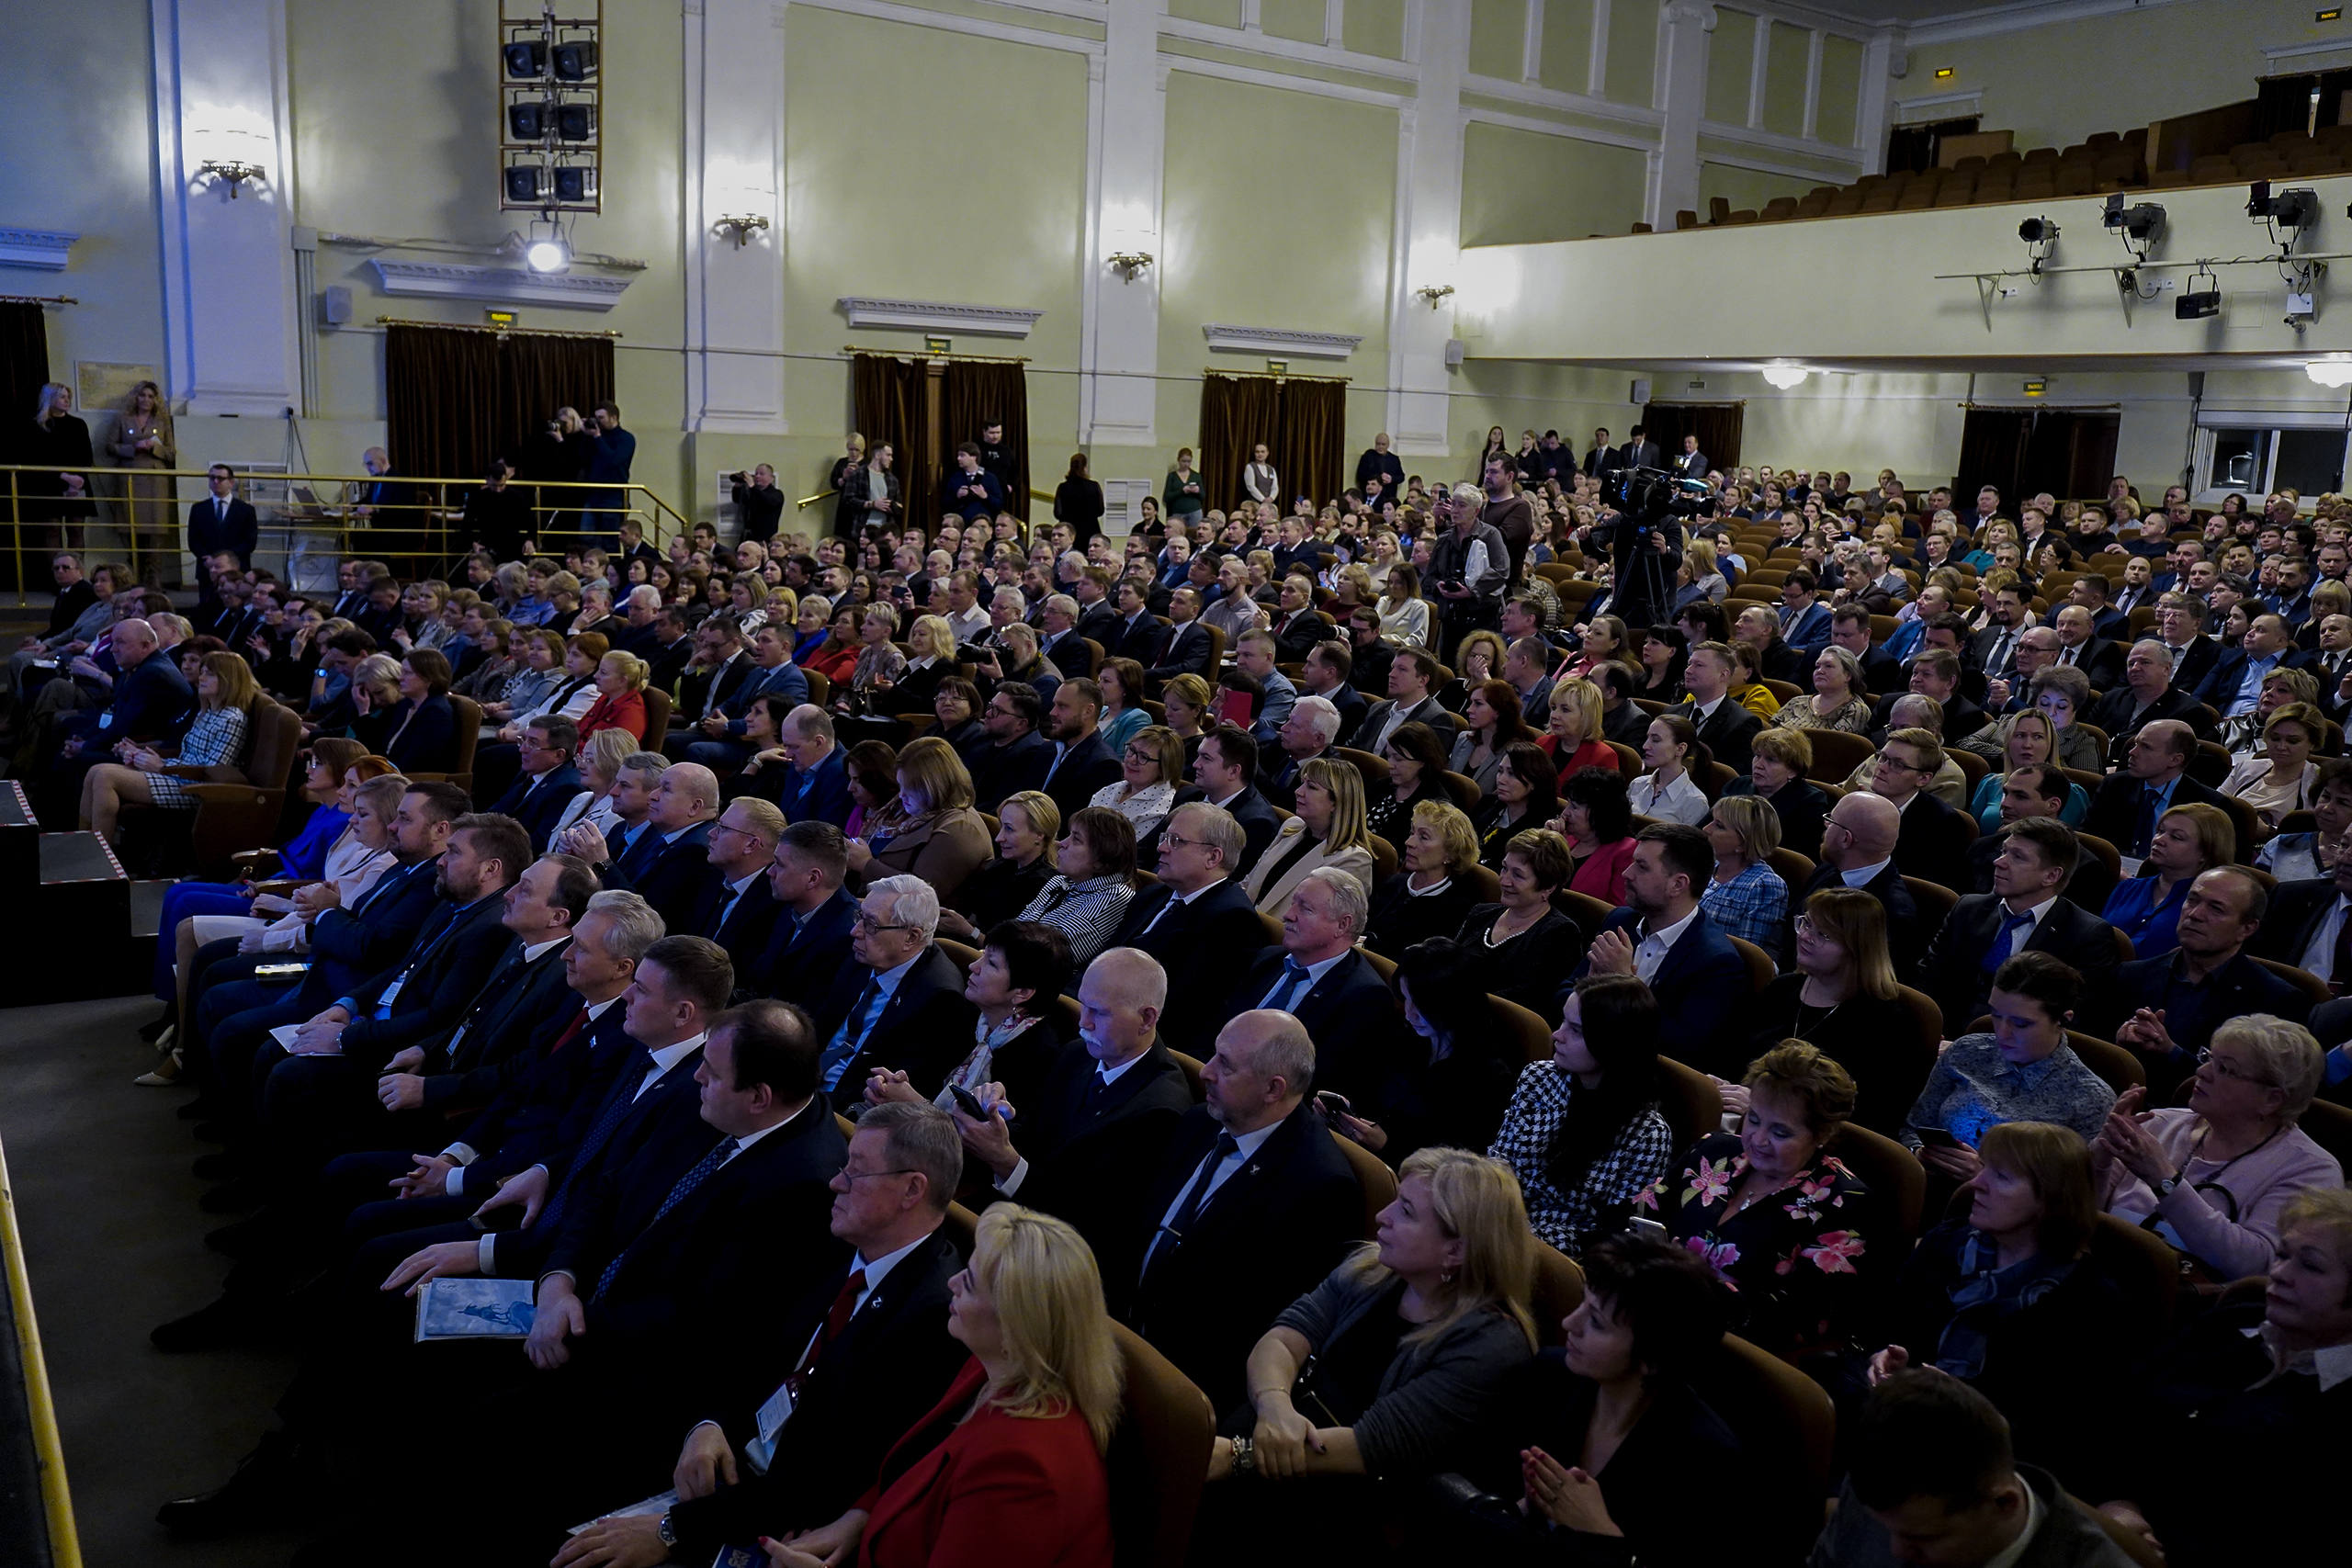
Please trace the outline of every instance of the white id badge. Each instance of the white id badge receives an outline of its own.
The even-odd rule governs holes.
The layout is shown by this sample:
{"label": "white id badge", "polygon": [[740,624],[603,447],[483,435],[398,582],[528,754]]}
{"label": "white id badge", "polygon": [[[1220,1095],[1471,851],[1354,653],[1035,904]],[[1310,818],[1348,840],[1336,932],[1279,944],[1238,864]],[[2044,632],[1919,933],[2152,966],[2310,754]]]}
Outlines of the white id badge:
{"label": "white id badge", "polygon": [[762,1442],[772,1447],[776,1437],[794,1411],[794,1401],[788,1386],[780,1386],[768,1401],[762,1405],[757,1413],[759,1437]]}
{"label": "white id badge", "polygon": [[2128,881],[2137,877],[2143,863],[2143,859],[2126,855],[2119,857],[2120,879]]}

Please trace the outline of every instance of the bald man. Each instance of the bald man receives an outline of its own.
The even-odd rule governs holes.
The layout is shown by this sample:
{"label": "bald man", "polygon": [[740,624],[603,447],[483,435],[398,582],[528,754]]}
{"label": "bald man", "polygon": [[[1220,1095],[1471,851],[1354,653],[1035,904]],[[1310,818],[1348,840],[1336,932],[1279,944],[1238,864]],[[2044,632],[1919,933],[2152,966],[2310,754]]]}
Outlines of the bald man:
{"label": "bald man", "polygon": [[2218,792],[2187,775],[2186,770],[2198,747],[2195,731],[2183,720],[2168,718],[2146,722],[2131,738],[2122,771],[2109,775],[2095,795],[2080,830],[2109,841],[2125,859],[2123,875],[2136,875],[2136,862],[2146,857],[2155,825],[2164,813],[2178,806],[2201,802],[2226,809]]}
{"label": "bald man", "polygon": [[719,811],[720,789],[715,774],[700,763],[679,762],[662,771],[647,818],[650,829],[616,858],[598,829],[583,820],[560,835],[558,848],[588,861],[596,870],[604,888],[637,891],[662,915],[669,931],[681,933],[695,931],[695,914],[710,886],[721,874],[712,864],[709,836]]}
{"label": "bald man", "polygon": [[58,724],[64,741],[52,781],[62,794],[62,810],[70,816],[79,795],[82,774],[97,763],[110,759],[118,743],[126,740],[146,742],[174,739],[187,728],[195,706],[194,694],[173,658],[161,647],[154,628],[147,621],[134,617],[116,623],[110,648],[118,671],[107,706],[65,716]]}
{"label": "bald man", "polygon": [[[1159,1168],[1182,1117],[1194,1102],[1183,1074],[1158,1036],[1159,1021],[1169,998],[1169,974],[1154,957],[1134,947],[1114,947],[1094,958],[1078,987],[1080,1037],[1064,1049],[1029,1105],[1006,1104],[1001,1084],[985,1084],[977,1097],[988,1113],[985,1121],[954,1111],[967,1148],[989,1170],[996,1194],[1056,1214],[1076,1227],[1093,1248],[1107,1285],[1129,1280],[1139,1260],[1140,1195]],[[1017,1142],[1007,1127],[1017,1116],[1020,1131]]]}
{"label": "bald man", "polygon": [[1820,865],[1791,904],[1792,927],[1812,894],[1840,886],[1859,888],[1877,898],[1886,913],[1891,954],[1899,978],[1908,980],[1925,943],[1917,903],[1892,860],[1902,825],[1902,815],[1893,802],[1875,793],[1862,791],[1843,795],[1834,804],[1825,821]]}
{"label": "bald man", "polygon": [[1197,1383],[1216,1408],[1232,1409],[1248,1395],[1247,1365],[1250,1348],[1275,1315],[1323,1279],[1361,1235],[1363,1221],[1361,1188],[1312,1096],[1318,1050],[1305,1027],[1290,1012],[1253,1009],[1226,1022],[1202,1074],[1204,1103],[1186,1111],[1169,1151],[1137,1205],[1133,1268],[1106,1269],[1105,1284],[1112,1308]]}

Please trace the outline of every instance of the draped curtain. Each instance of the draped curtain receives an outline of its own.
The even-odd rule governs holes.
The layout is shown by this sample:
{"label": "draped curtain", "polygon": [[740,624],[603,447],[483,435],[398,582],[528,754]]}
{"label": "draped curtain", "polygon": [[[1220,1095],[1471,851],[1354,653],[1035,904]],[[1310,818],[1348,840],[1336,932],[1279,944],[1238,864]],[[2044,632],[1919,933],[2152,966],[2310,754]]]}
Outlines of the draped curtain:
{"label": "draped curtain", "polygon": [[859,353],[853,360],[853,390],[855,427],[866,439],[868,452],[884,442],[893,447],[893,470],[899,478],[906,503],[901,515],[929,528],[937,522],[933,499],[938,478],[924,430],[922,394],[924,367],[888,355]]}
{"label": "draped curtain", "polygon": [[1707,404],[1650,402],[1643,411],[1646,439],[1657,446],[1668,465],[1680,452],[1683,435],[1695,433],[1699,438],[1699,449],[1713,468],[1722,469],[1736,467],[1740,459],[1744,422],[1744,404]]}
{"label": "draped curtain", "polygon": [[610,339],[550,335],[513,335],[478,330],[394,323],[388,327],[386,372],[390,454],[397,474],[466,479],[484,472],[492,457],[515,458],[528,437],[546,424],[559,406],[571,406],[586,417],[592,403],[614,395],[614,349]]}
{"label": "draped curtain", "polygon": [[1001,423],[1016,465],[1004,504],[1016,518],[1028,519],[1031,477],[1025,368],[1022,364],[950,360],[941,379],[942,412],[940,465],[949,465],[955,447],[964,441],[979,442],[982,428],[990,422]]}
{"label": "draped curtain", "polygon": [[2028,409],[1971,408],[1965,413],[1954,495],[1973,497],[1983,487],[1989,484],[2001,494],[2006,506],[2014,507],[2024,463],[2025,446],[2036,411]]}
{"label": "draped curtain", "polygon": [[1246,497],[1241,476],[1256,445],[1263,443],[1281,482],[1281,510],[1287,514],[1291,502],[1303,493],[1318,505],[1336,499],[1343,486],[1346,385],[1340,381],[1210,375],[1204,379],[1196,468],[1204,476],[1205,505],[1228,512]]}
{"label": "draped curtain", "polygon": [[1971,408],[1964,421],[1955,494],[1969,496],[1988,483],[2001,493],[2005,512],[2013,515],[2020,498],[2045,491],[2062,499],[2103,496],[2113,469],[2120,430],[2120,414],[2113,411],[2052,408]]}
{"label": "draped curtain", "polygon": [[[41,386],[50,379],[45,319],[40,303],[0,300],[0,464],[27,461],[34,424],[35,406]],[[14,521],[8,513],[11,485],[0,481],[0,521]],[[27,476],[14,476],[17,487],[24,487]]]}

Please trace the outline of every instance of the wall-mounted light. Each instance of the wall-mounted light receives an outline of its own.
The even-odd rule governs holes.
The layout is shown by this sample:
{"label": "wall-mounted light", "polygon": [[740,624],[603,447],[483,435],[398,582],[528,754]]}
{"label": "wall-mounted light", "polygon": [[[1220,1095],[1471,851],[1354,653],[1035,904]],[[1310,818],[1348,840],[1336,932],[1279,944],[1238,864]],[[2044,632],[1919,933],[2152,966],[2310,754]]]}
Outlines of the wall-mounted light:
{"label": "wall-mounted light", "polygon": [[765,215],[724,215],[716,220],[714,228],[729,235],[739,250],[743,247],[752,232],[767,231],[771,222]]}
{"label": "wall-mounted light", "polygon": [[1455,288],[1449,284],[1440,285],[1425,285],[1415,290],[1416,294],[1426,301],[1432,310],[1436,310],[1443,299],[1454,294]]}
{"label": "wall-mounted light", "polygon": [[559,220],[546,219],[547,231],[542,234],[538,221],[532,224],[532,231],[524,248],[524,258],[531,271],[543,274],[559,274],[568,271],[572,253]]}
{"label": "wall-mounted light", "polygon": [[2338,389],[2352,385],[2352,355],[2338,354],[2306,362],[2305,370],[2309,379],[2321,386]]}
{"label": "wall-mounted light", "polygon": [[1761,373],[1768,383],[1778,389],[1788,389],[1802,384],[1808,378],[1811,373],[1807,367],[1781,364],[1765,366]]}
{"label": "wall-mounted light", "polygon": [[2059,227],[2054,221],[2043,217],[2036,216],[2021,220],[2018,231],[2018,237],[2029,248],[2031,272],[2038,276],[2053,250],[2059,237]]}
{"label": "wall-mounted light", "polygon": [[1936,80],[1949,80],[1953,78],[1955,74],[1955,68],[1946,67],[1937,69],[1934,73]]}
{"label": "wall-mounted light", "polygon": [[1120,272],[1125,281],[1132,282],[1137,275],[1152,266],[1155,259],[1150,254],[1139,251],[1115,253],[1107,257],[1108,265]]}
{"label": "wall-mounted light", "polygon": [[259,186],[267,173],[261,165],[244,161],[221,159],[206,159],[198,167],[199,175],[208,175],[226,185],[232,200],[238,198],[243,184],[250,182]]}

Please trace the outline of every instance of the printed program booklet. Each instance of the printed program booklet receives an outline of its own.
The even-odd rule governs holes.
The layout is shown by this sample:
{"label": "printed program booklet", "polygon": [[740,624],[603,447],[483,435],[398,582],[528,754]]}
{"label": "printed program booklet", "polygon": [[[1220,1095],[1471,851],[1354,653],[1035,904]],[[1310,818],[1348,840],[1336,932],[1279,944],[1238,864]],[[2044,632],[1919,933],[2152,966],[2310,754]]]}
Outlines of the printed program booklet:
{"label": "printed program booklet", "polygon": [[533,1324],[535,1284],[533,1280],[451,1277],[427,1280],[419,1296],[414,1341],[496,1338],[519,1339],[526,1337]]}

